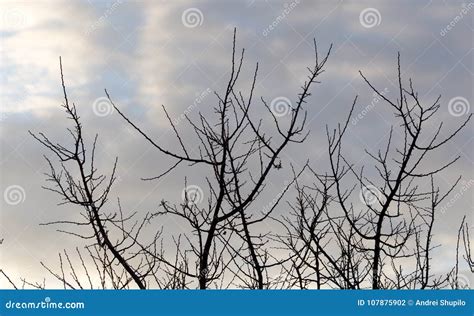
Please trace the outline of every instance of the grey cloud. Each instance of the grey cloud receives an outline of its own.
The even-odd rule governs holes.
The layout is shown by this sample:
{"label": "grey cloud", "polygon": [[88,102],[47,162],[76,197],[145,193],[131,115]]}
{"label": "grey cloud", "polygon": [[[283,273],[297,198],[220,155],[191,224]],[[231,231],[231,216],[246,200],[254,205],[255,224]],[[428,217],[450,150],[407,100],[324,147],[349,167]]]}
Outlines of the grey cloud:
{"label": "grey cloud", "polygon": [[[27,199],[18,205],[1,204],[1,238],[6,238],[2,248],[1,264],[15,276],[23,276],[38,280],[43,274],[38,261],[46,260],[53,264],[57,252],[64,248],[73,249],[79,241],[69,236],[62,236],[51,227],[37,226],[42,222],[54,219],[72,219],[75,215],[73,208],[57,207],[58,197],[41,189],[47,167],[41,155],[48,153],[27,134],[27,130],[42,131],[59,140],[67,139],[64,129],[67,123],[59,106],[62,101],[57,56],[62,55],[70,99],[77,103],[89,141],[99,132],[98,164],[108,173],[114,156],[119,156],[119,180],[113,195],[121,197],[124,207],[142,212],[155,210],[161,198],[179,202],[186,175],[189,181],[203,185],[204,170],[181,168],[161,182],[144,182],[139,178],[157,175],[168,166],[165,158],[152,148],[115,113],[102,117],[95,115],[91,107],[106,87],[119,107],[163,144],[175,149],[177,144],[160,106],[166,105],[173,119],[177,119],[194,103],[197,96],[208,89],[221,91],[229,70],[232,27],[238,28],[237,47],[246,47],[246,61],[241,88],[246,92],[256,62],[261,63],[256,93],[270,100],[281,95],[295,101],[305,74],[305,69],[312,61],[312,38],[316,38],[322,52],[334,42],[334,50],[320,84],[314,87],[308,105],[311,134],[304,146],[294,147],[281,159],[285,168],[271,177],[268,191],[258,203],[263,208],[279,191],[278,185],[290,177],[289,163],[300,166],[309,158],[315,168],[323,172],[327,165],[326,123],[333,127],[345,118],[355,94],[361,96],[354,113],[360,114],[375,97],[357,73],[361,70],[392,98],[396,98],[396,53],[401,52],[404,78],[413,77],[415,85],[427,102],[442,94],[441,120],[445,120],[445,130],[452,130],[465,116],[458,118],[449,115],[448,103],[451,98],[462,95],[472,104],[472,10],[443,37],[439,33],[462,9],[461,2],[419,1],[404,1],[394,4],[388,1],[345,2],[301,1],[264,37],[263,32],[285,10],[285,2],[271,1],[241,2],[227,1],[134,2],[118,1],[84,3],[78,1],[65,4],[52,3],[40,5],[30,1],[18,7],[11,2],[7,5],[25,14],[26,23],[19,26],[2,25],[1,34],[6,53],[2,56],[2,88],[0,92],[4,118],[1,122],[1,190],[16,183],[25,189]],[[356,124],[351,124],[346,147],[348,157],[355,162],[368,161],[363,148],[376,150],[385,144],[381,139],[395,122],[391,109],[378,101]],[[453,237],[463,215],[468,214],[472,223],[472,188],[438,218],[436,242],[447,245],[435,259],[441,270],[448,268],[443,258],[453,258]],[[446,188],[460,173],[468,180],[473,178],[472,126],[468,128],[446,148],[427,162],[427,166],[437,165],[458,153],[462,159],[439,179],[441,187]],[[359,20],[360,11],[368,7],[379,9],[382,18],[379,26],[364,29]],[[192,28],[182,25],[182,12],[191,7],[199,8],[203,15],[202,25]],[[208,95],[188,113],[194,117],[199,111],[210,116],[216,96]],[[196,141],[183,121],[178,127],[189,145]],[[254,110],[270,126],[270,117],[257,102]],[[179,223],[168,222],[167,229],[179,231]],[[287,211],[283,205],[278,211],[281,215]],[[295,196],[290,192],[286,198],[291,201]]]}

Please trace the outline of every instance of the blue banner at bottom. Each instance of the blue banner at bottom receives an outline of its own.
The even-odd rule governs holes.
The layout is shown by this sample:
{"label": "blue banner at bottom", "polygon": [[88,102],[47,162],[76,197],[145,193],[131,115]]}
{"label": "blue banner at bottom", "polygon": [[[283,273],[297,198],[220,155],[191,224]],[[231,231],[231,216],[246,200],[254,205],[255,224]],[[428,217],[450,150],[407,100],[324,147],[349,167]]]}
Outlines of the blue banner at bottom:
{"label": "blue banner at bottom", "polygon": [[0,290],[0,315],[72,315],[76,316],[89,315],[113,316],[124,315],[204,315],[208,316],[217,315],[260,315],[369,315],[385,316],[396,315],[474,315],[473,290],[360,290],[356,291],[324,290],[272,290],[262,291],[240,290],[209,290],[205,291],[195,290],[130,290],[126,291],[104,290]]}

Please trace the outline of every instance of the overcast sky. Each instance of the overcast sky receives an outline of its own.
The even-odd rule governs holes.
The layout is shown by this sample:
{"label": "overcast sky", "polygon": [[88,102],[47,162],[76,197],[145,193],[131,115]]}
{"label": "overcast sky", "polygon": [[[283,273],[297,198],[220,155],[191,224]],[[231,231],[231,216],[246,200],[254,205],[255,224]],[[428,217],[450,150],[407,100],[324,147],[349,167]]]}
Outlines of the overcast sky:
{"label": "overcast sky", "polygon": [[[400,52],[405,79],[412,77],[422,99],[428,103],[441,94],[441,109],[434,123],[444,120],[446,131],[455,128],[473,109],[473,35],[474,3],[458,1],[209,1],[5,1],[0,3],[1,60],[0,65],[0,133],[1,206],[0,229],[0,266],[16,278],[23,276],[33,281],[41,281],[44,273],[38,262],[43,261],[55,266],[58,251],[81,245],[81,241],[39,224],[54,219],[73,219],[78,210],[71,207],[58,207],[59,197],[42,189],[48,165],[41,156],[48,153],[28,135],[28,130],[44,132],[59,141],[68,139],[63,129],[68,124],[60,107],[62,100],[58,56],[62,56],[65,79],[70,99],[77,105],[89,142],[95,133],[99,133],[98,167],[109,167],[115,156],[119,157],[118,182],[111,199],[119,195],[126,210],[152,211],[163,198],[176,202],[180,200],[186,174],[190,183],[201,185],[204,176],[198,171],[192,174],[185,168],[178,170],[161,182],[142,182],[140,178],[160,174],[168,165],[163,156],[154,150],[116,114],[104,100],[105,87],[123,111],[163,144],[171,147],[176,145],[161,109],[163,103],[175,121],[202,95],[202,102],[192,107],[191,116],[207,112],[216,101],[209,91],[222,91],[229,71],[233,28],[237,27],[237,46],[246,48],[246,61],[242,76],[242,88],[248,87],[256,61],[261,66],[255,93],[270,101],[281,96],[295,103],[299,89],[313,60],[313,37],[323,52],[333,43],[333,51],[319,85],[315,86],[307,107],[310,136],[304,145],[293,148],[281,157],[283,166],[300,165],[308,159],[316,170],[324,171],[327,165],[326,124],[333,126],[345,118],[355,94],[360,96],[355,112],[361,119],[351,122],[346,144],[346,156],[359,166],[368,160],[363,149],[376,150],[383,145],[391,126],[396,123],[391,108],[376,100],[358,74],[359,69],[388,95],[396,98],[396,55]],[[436,178],[443,189],[460,174],[465,182],[457,188],[458,198],[436,220],[435,242],[444,245],[437,252],[433,266],[436,271],[446,271],[454,258],[455,236],[462,216],[467,215],[471,227],[473,223],[473,141],[471,124],[442,150],[431,156],[426,166],[437,166],[459,154],[462,158],[449,170]],[[271,176],[263,206],[282,190],[279,185],[289,177],[289,167]],[[177,126],[193,147],[184,122],[178,121]],[[169,221],[164,227],[178,231],[180,227]],[[7,287],[6,281],[0,278],[0,287]]]}

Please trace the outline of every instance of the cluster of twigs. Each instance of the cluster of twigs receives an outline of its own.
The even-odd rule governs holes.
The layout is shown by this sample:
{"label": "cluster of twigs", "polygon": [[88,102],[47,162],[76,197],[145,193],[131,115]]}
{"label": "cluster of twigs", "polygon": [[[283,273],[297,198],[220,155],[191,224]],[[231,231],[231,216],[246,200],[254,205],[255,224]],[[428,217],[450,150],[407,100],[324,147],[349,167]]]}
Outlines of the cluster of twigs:
{"label": "cluster of twigs", "polygon": [[[302,144],[307,138],[307,105],[312,87],[324,71],[331,49],[322,58],[314,41],[314,62],[287,118],[276,116],[264,97],[256,102],[254,95],[258,72],[257,62],[247,95],[235,89],[241,75],[245,50],[237,54],[234,30],[230,75],[223,92],[215,92],[216,102],[212,118],[199,113],[196,120],[184,115],[199,144],[189,148],[164,106],[163,111],[176,138],[178,149],[167,149],[135,123],[114,102],[106,90],[106,95],[118,114],[158,152],[172,160],[170,165],[149,180],[159,180],[178,168],[203,168],[208,171],[206,178],[208,197],[202,207],[185,191],[183,202],[175,204],[165,199],[160,202],[159,209],[140,218],[138,212],[123,212],[119,199],[115,207],[109,200],[116,177],[117,157],[113,163],[108,177],[95,167],[97,134],[89,147],[84,138],[83,127],[75,105],[69,102],[60,59],[61,80],[64,96],[64,109],[73,126],[68,132],[72,142],[66,146],[56,143],[42,133],[30,134],[50,151],[54,158],[45,157],[50,169],[46,179],[52,184],[46,188],[63,198],[60,204],[74,205],[79,209],[82,220],[58,220],[43,225],[59,225],[59,231],[77,237],[86,244],[83,250],[76,248],[73,254],[65,250],[59,254],[60,271],[56,272],[43,263],[43,267],[66,288],[164,289],[205,288],[332,288],[349,289],[372,288],[439,288],[449,286],[458,289],[459,257],[463,258],[474,273],[468,226],[463,219],[458,235],[456,265],[447,275],[434,275],[431,268],[431,252],[437,246],[433,242],[433,229],[439,207],[460,181],[460,177],[443,193],[436,184],[436,175],[454,164],[460,157],[432,169],[424,165],[431,154],[453,139],[469,122],[471,115],[446,137],[441,138],[443,123],[430,136],[428,125],[440,108],[440,96],[431,104],[423,105],[410,78],[407,87],[403,82],[399,55],[398,60],[398,96],[393,100],[386,96],[361,73],[363,80],[393,111],[397,124],[390,130],[385,146],[375,153],[367,151],[375,171],[371,177],[364,167],[358,167],[347,159],[343,144],[357,100],[353,102],[346,120],[334,129],[326,128],[330,169],[325,173],[318,173],[309,163],[297,170],[292,166],[292,178],[281,186],[279,194],[272,205],[263,211],[257,211],[256,201],[266,189],[266,184],[271,173],[282,167],[281,157],[291,144]],[[171,236],[172,246],[164,245],[163,227],[156,223],[166,216],[175,217],[187,224],[188,232]],[[253,117],[251,109],[258,102],[268,113],[271,125]],[[290,199],[286,206],[281,202],[290,188],[296,191],[296,199]],[[261,233],[262,225],[268,223],[283,229]],[[22,280],[22,287],[45,288],[45,283],[32,283]],[[300,176],[303,172],[314,179],[311,184],[303,183]],[[277,206],[289,209],[283,216],[274,214]],[[367,193],[360,204],[356,197],[359,190]],[[5,273],[0,271],[12,286],[18,287]]]}

